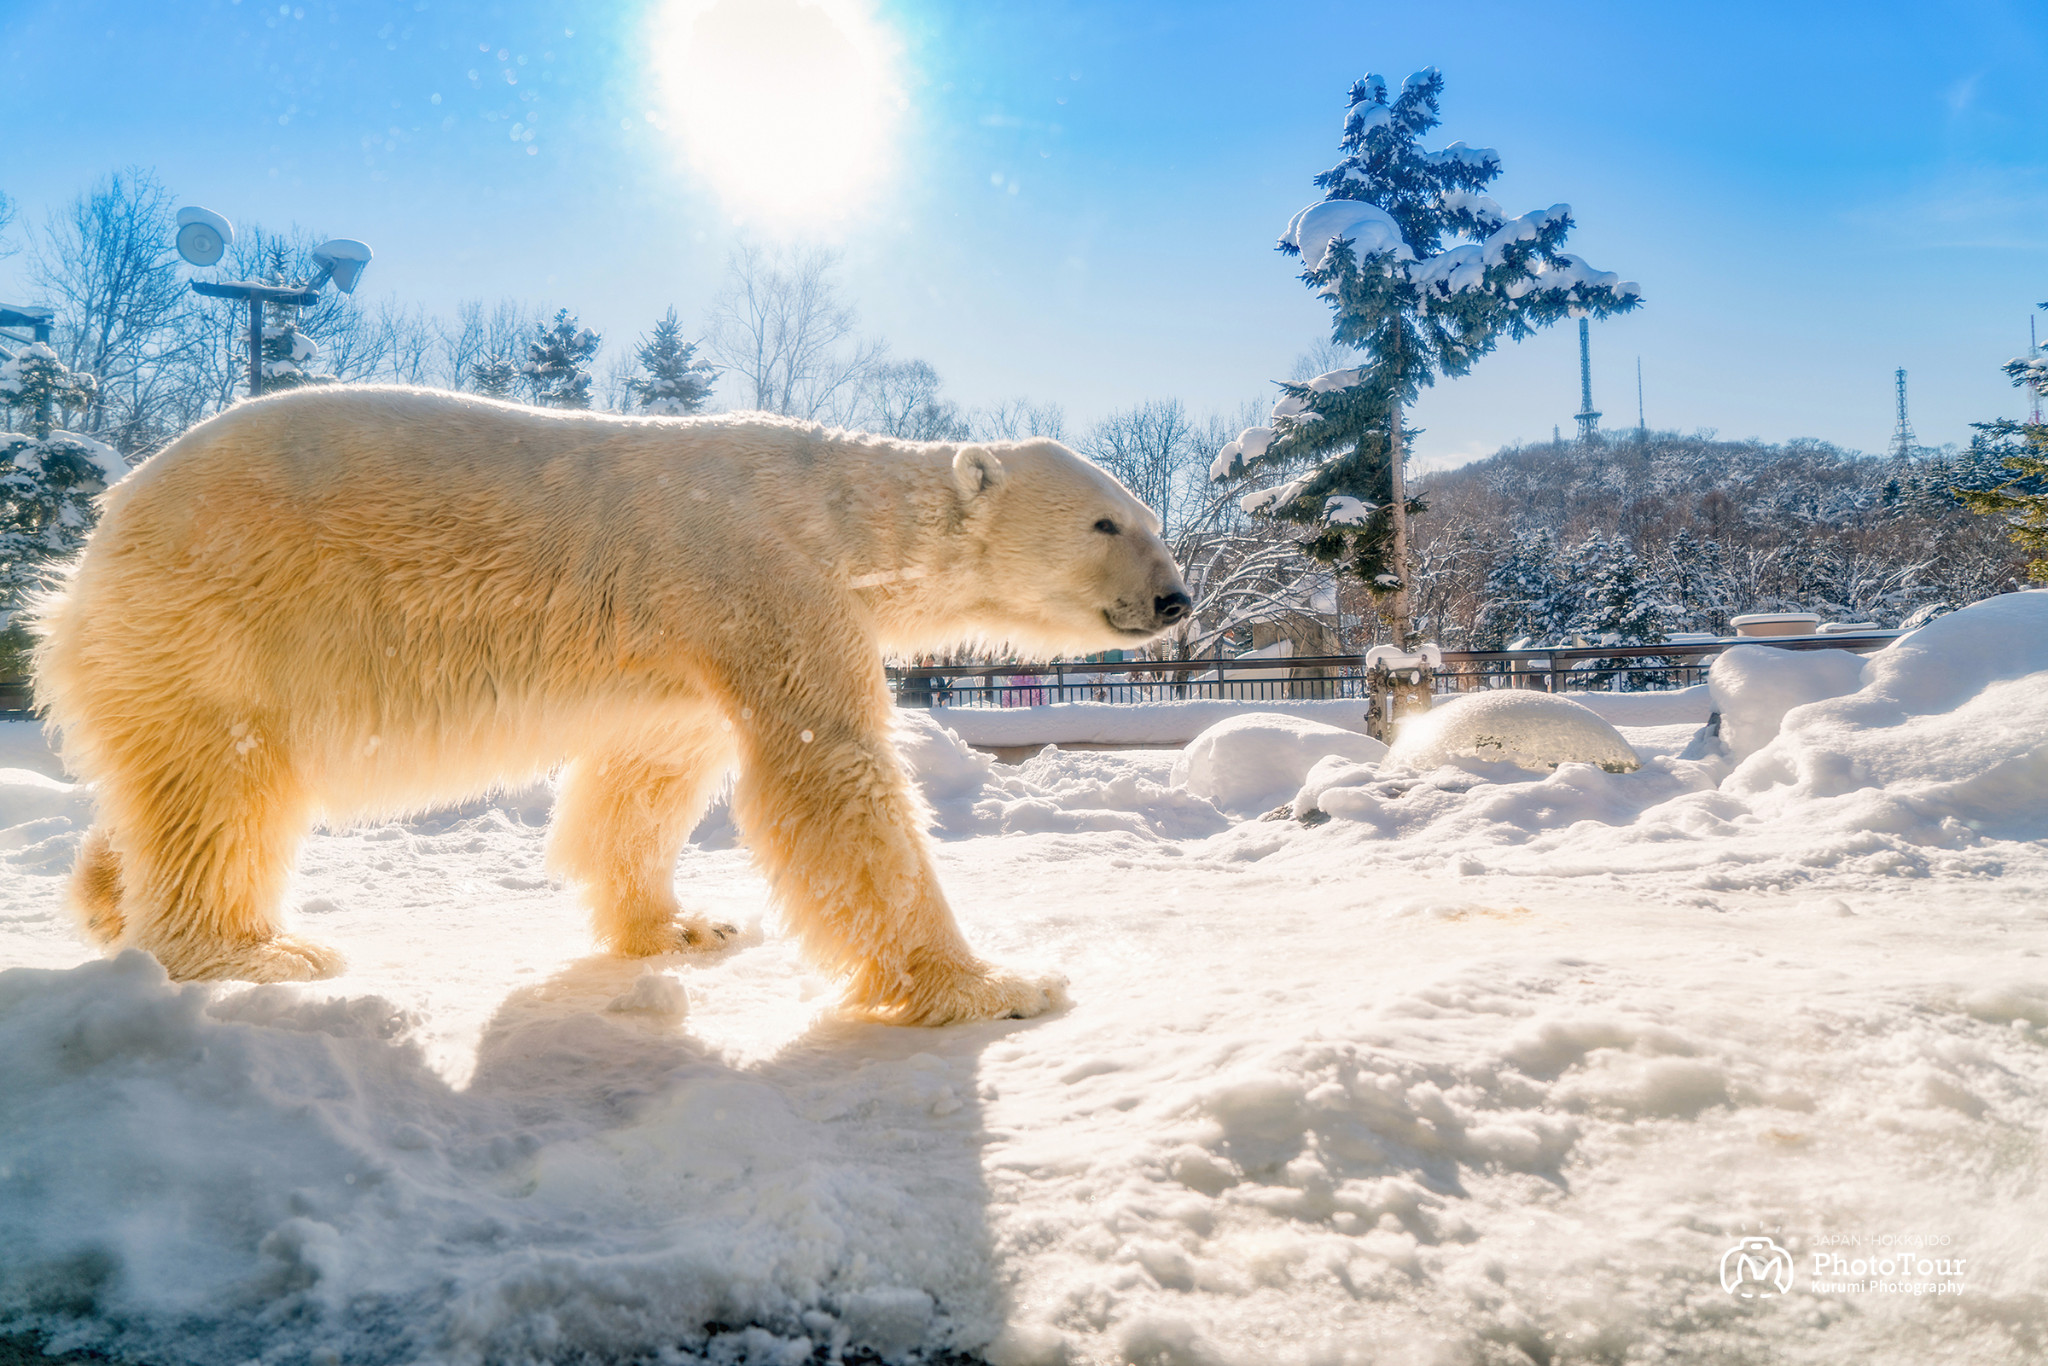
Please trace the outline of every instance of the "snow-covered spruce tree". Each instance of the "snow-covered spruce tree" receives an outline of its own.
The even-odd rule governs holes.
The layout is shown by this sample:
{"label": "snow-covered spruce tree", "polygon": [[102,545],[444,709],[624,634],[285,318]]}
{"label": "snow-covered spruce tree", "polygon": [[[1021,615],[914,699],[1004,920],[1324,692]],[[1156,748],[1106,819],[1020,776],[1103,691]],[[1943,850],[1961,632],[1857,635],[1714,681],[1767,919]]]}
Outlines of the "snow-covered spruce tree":
{"label": "snow-covered spruce tree", "polygon": [[509,399],[522,373],[506,355],[494,352],[475,363],[470,372],[470,383],[475,392],[483,396],[500,399]]}
{"label": "snow-covered spruce tree", "polygon": [[655,326],[653,333],[641,342],[636,353],[639,366],[645,373],[628,380],[628,387],[645,412],[662,415],[683,415],[701,411],[709,398],[717,372],[715,368],[695,355],[699,342],[683,340],[677,313],[671,307]]}
{"label": "snow-covered spruce tree", "polygon": [[543,406],[589,409],[591,377],[588,367],[602,340],[598,333],[579,327],[577,318],[566,309],[560,309],[552,323],[542,324],[538,340],[528,344],[528,361],[519,371],[526,379],[535,403]]}
{"label": "snow-covered spruce tree", "polygon": [[1494,561],[1481,588],[1481,605],[1478,618],[1479,649],[1505,649],[1524,639],[1539,643],[1556,637],[1570,611],[1560,603],[1559,552],[1554,534],[1545,527],[1532,530],[1518,529]]}
{"label": "snow-covered spruce tree", "polygon": [[[273,302],[265,305],[265,322],[261,342],[263,389],[266,393],[332,381],[331,377],[311,375],[305,368],[319,352],[318,345],[300,330],[299,306]],[[266,281],[274,285],[299,284],[289,274],[290,250],[284,241],[273,241],[267,252]]]}
{"label": "snow-covered spruce tree", "polygon": [[35,342],[0,366],[0,404],[25,416],[26,431],[0,432],[0,676],[19,677],[26,672],[30,640],[14,619],[28,593],[47,584],[54,567],[80,550],[97,517],[96,496],[128,470],[118,452],[95,439],[55,429],[55,415],[64,408],[83,408],[98,390],[92,376],[68,370],[48,346]]}
{"label": "snow-covered spruce tree", "polygon": [[33,342],[0,365],[0,405],[23,415],[21,421],[28,434],[38,440],[49,436],[58,415],[64,408],[84,409],[99,391],[93,376],[67,368],[48,343]]}
{"label": "snow-covered spruce tree", "polygon": [[1338,164],[1314,178],[1326,197],[1294,216],[1278,248],[1302,259],[1304,283],[1327,299],[1333,311],[1332,341],[1365,353],[1366,364],[1286,385],[1269,426],[1250,428],[1220,452],[1210,472],[1215,479],[1295,473],[1287,482],[1246,495],[1245,509],[1313,528],[1302,548],[1317,559],[1355,573],[1388,601],[1396,646],[1414,643],[1407,577],[1407,516],[1423,507],[1406,493],[1404,411],[1436,378],[1461,376],[1504,337],[1517,340],[1566,317],[1611,315],[1637,306],[1639,289],[1561,250],[1573,220],[1566,204],[1510,218],[1483,191],[1502,171],[1497,153],[1458,142],[1434,153],[1421,150],[1419,139],[1439,124],[1440,73],[1431,68],[1410,77],[1390,104],[1384,79],[1370,74],[1350,89]]}
{"label": "snow-covered spruce tree", "polygon": [[[2030,579],[2048,582],[2048,425],[2002,419],[1973,425],[1979,433],[1971,447],[1997,455],[2005,468],[2013,472],[2013,477],[1994,489],[1954,489],[1956,496],[1974,512],[2006,518],[2012,540],[2030,555],[2027,570]],[[2048,392],[2048,358],[2039,353],[2009,362],[2004,368],[2016,384],[2038,394]]]}
{"label": "snow-covered spruce tree", "polygon": [[1589,640],[1602,645],[1645,645],[1662,643],[1675,613],[1669,601],[1670,591],[1625,537],[1606,538],[1596,533],[1573,552],[1574,575],[1585,584],[1577,631]]}

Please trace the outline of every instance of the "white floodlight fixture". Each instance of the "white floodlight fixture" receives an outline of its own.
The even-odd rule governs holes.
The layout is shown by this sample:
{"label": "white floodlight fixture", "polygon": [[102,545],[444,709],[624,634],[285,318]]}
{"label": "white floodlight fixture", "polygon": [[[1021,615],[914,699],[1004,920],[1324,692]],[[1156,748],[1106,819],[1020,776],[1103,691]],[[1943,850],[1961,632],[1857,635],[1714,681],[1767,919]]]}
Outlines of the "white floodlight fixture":
{"label": "white floodlight fixture", "polygon": [[183,259],[194,266],[212,266],[221,259],[226,247],[234,241],[234,227],[227,218],[202,207],[192,206],[179,209],[176,215],[176,249]]}
{"label": "white floodlight fixture", "polygon": [[365,243],[352,239],[332,239],[315,248],[312,254],[312,261],[321,268],[321,275],[311,286],[316,289],[321,281],[329,279],[344,293],[353,293],[362,271],[372,258],[371,248]]}

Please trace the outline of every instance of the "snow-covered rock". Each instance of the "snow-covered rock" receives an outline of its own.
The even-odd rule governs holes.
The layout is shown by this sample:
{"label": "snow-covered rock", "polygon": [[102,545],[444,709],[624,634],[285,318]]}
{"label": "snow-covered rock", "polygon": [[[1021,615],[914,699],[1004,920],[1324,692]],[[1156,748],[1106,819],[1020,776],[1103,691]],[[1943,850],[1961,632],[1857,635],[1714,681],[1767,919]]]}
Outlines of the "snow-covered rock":
{"label": "snow-covered rock", "polygon": [[1533,771],[1547,771],[1568,763],[1589,763],[1616,774],[1640,768],[1640,758],[1613,726],[1589,708],[1562,696],[1529,690],[1507,689],[1467,694],[1406,720],[1398,733],[1389,760],[1421,773],[1462,760],[1505,762]]}
{"label": "snow-covered rock", "polygon": [[1222,810],[1239,815],[1257,815],[1293,798],[1317,761],[1334,755],[1356,762],[1376,762],[1387,756],[1387,746],[1369,736],[1293,716],[1271,713],[1252,713],[1217,723],[1188,745],[1172,770],[1174,784],[1212,801]]}

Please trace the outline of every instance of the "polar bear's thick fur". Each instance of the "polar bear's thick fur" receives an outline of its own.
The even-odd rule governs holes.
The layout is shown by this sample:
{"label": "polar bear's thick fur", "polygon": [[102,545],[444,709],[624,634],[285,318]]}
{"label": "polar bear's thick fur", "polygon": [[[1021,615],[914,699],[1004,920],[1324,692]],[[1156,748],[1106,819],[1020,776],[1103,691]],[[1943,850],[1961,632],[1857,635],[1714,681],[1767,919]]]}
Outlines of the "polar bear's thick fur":
{"label": "polar bear's thick fur", "polygon": [[971,954],[936,881],[925,841],[925,812],[893,749],[882,655],[982,639],[1039,651],[1097,649],[1145,641],[1188,610],[1187,594],[1149,511],[1114,479],[1055,443],[913,444],[757,416],[649,420],[553,412],[424,390],[310,389],[244,404],[194,429],[118,484],[71,578],[40,609],[36,688],[71,769],[97,785],[100,819],[83,846],[72,894],[95,940],[152,951],[175,978],[305,979],[339,971],[334,951],[281,931],[279,906],[301,837],[314,822],[389,818],[566,766],[550,836],[553,865],[584,890],[602,943],[632,956],[712,945],[728,931],[678,909],[673,861],[708,801],[735,767],[734,812],[792,927],[817,965],[848,980],[847,1002],[880,1018],[923,1023],[1037,1013],[1058,985],[999,973]]}

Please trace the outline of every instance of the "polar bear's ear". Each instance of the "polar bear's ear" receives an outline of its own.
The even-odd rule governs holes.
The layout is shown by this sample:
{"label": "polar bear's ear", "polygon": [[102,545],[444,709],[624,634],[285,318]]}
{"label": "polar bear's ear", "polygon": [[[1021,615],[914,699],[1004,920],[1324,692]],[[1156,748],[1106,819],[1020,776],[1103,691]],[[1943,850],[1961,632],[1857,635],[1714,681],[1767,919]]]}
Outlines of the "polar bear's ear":
{"label": "polar bear's ear", "polygon": [[1006,472],[999,458],[984,446],[968,445],[961,448],[952,462],[954,477],[964,499],[970,501],[999,487],[1006,479]]}

